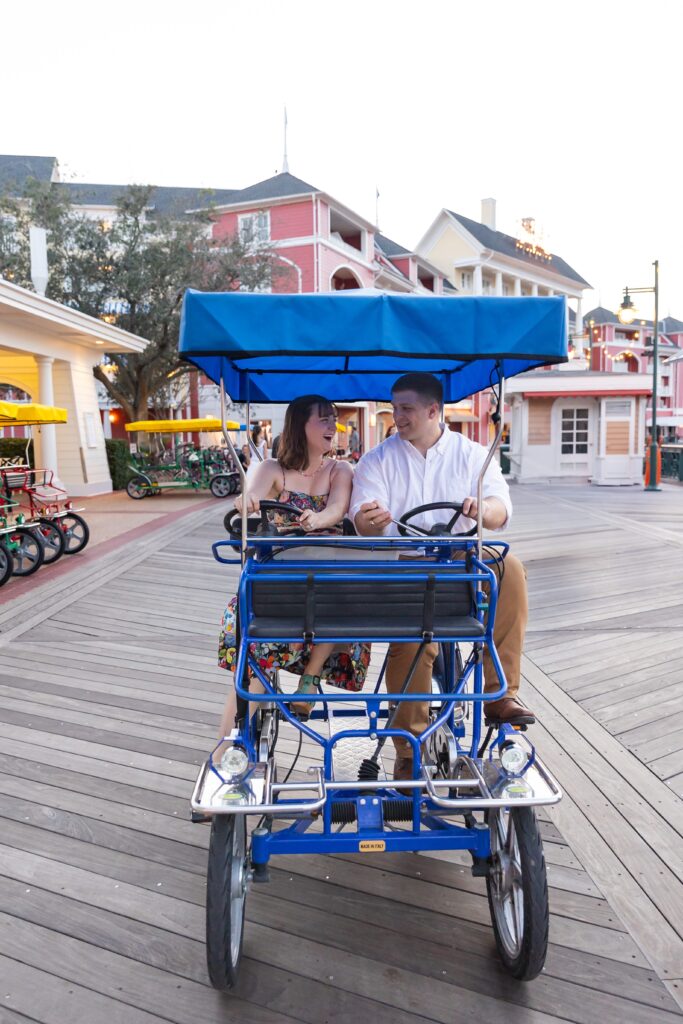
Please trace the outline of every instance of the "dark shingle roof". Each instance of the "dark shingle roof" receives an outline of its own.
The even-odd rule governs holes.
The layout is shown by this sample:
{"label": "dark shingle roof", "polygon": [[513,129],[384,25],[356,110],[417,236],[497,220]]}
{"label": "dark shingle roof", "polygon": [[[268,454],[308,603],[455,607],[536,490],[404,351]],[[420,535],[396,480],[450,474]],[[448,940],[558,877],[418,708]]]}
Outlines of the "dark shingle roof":
{"label": "dark shingle roof", "polygon": [[411,254],[410,251],[377,231],[375,235],[375,241],[379,246],[384,254],[389,258],[396,257],[407,256]]}
{"label": "dark shingle roof", "polygon": [[[518,248],[516,239],[449,210],[449,214],[458,221],[486,248],[523,261],[531,265],[539,266],[539,261],[533,256]],[[587,282],[561,258],[553,253],[551,262],[541,264],[548,269],[583,284],[589,286]]]}
{"label": "dark shingle roof", "polygon": [[296,195],[305,195],[317,193],[321,190],[286,172],[282,172],[270,178],[233,193],[222,205],[239,204]]}
{"label": "dark shingle roof", "polygon": [[28,156],[22,155],[0,155],[0,188],[16,188],[17,191],[21,191],[27,180],[31,178],[50,183],[57,161],[55,157]]}
{"label": "dark shingle roof", "polygon": [[591,320],[593,320],[595,324],[617,323],[618,319],[614,311],[601,306],[593,309],[588,312],[583,316],[584,324],[586,324]]}
{"label": "dark shingle roof", "polygon": [[458,290],[449,280],[444,278],[443,283],[443,290],[446,291],[457,292]]}
{"label": "dark shingle roof", "polygon": [[[637,330],[641,328],[652,329],[653,321],[638,317],[629,325],[622,325],[619,321],[616,313],[604,307],[597,307],[585,314],[583,319],[586,326],[592,319],[596,325],[607,324],[615,324],[622,328]],[[662,335],[683,333],[683,322],[672,317],[665,317],[659,321],[660,327],[660,341],[663,345],[674,344],[662,339]]]}
{"label": "dark shingle roof", "polygon": [[[197,209],[227,203],[236,191],[231,189],[207,189],[159,186],[154,188],[150,198],[150,205],[160,214],[179,214],[191,209]],[[119,185],[80,183],[63,183],[59,186],[68,193],[71,202],[75,205],[90,205],[113,206],[126,191],[127,186]]]}

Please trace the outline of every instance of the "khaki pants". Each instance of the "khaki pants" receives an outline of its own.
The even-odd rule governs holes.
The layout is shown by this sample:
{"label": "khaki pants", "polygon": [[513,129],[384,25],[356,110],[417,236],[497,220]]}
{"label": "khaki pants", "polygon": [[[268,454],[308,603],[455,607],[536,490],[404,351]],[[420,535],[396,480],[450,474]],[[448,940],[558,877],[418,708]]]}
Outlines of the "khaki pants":
{"label": "khaki pants", "polygon": [[[499,590],[494,631],[494,640],[507,682],[507,695],[514,697],[519,690],[521,657],[528,615],[528,601],[525,566],[509,552],[505,559],[504,578]],[[391,693],[400,692],[419,644],[410,643],[390,644],[386,672],[387,690]],[[429,704],[415,701],[402,703],[393,724],[397,728],[403,728],[417,735],[427,728],[429,717]],[[431,693],[432,668],[438,652],[438,643],[432,643],[427,645],[417,666],[408,692]],[[495,692],[501,687],[489,653],[485,650],[483,662],[486,692]],[[411,756],[411,749],[407,740],[397,737],[394,741],[399,756]]]}

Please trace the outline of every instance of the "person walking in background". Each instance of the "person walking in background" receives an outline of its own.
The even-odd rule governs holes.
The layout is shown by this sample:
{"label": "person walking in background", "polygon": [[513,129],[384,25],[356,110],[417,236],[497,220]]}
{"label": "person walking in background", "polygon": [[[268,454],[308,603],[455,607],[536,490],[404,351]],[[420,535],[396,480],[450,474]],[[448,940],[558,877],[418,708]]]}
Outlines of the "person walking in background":
{"label": "person walking in background", "polygon": [[267,456],[267,442],[263,428],[260,424],[256,424],[252,430],[252,442],[260,456],[261,460],[265,460]]}
{"label": "person walking in background", "polygon": [[350,424],[351,432],[349,442],[349,449],[351,453],[360,452],[360,439],[356,424],[355,422]]}

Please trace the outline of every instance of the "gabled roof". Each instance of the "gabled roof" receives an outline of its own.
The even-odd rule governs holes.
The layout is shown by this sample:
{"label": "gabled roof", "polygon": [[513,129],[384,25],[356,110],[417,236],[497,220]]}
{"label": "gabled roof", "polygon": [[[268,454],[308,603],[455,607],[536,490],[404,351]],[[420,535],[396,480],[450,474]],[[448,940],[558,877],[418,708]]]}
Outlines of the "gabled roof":
{"label": "gabled roof", "polygon": [[588,312],[583,316],[584,323],[588,323],[592,319],[596,325],[610,323],[619,323],[618,318],[614,312],[604,307],[599,306]]}
{"label": "gabled roof", "polygon": [[[512,257],[534,266],[539,266],[539,262],[533,255],[526,253],[517,246],[517,239],[504,233],[490,228],[480,223],[448,210],[448,214],[460,223],[487,249]],[[590,287],[588,283],[559,256],[552,254],[552,261],[542,264],[546,269]]]}
{"label": "gabled roof", "polygon": [[229,199],[221,204],[225,206],[242,204],[264,200],[299,195],[310,195],[322,191],[285,171],[270,178],[232,193]]}
{"label": "gabled roof", "polygon": [[23,155],[0,155],[0,188],[16,187],[17,191],[21,191],[28,179],[33,178],[37,180],[50,183],[57,163],[56,157],[29,156]]}
{"label": "gabled roof", "polygon": [[[586,325],[593,319],[595,325],[608,324],[615,324],[621,329],[630,330],[639,330],[643,327],[652,330],[654,321],[637,318],[630,325],[622,325],[615,313],[603,307],[597,307],[585,314],[583,319]],[[672,317],[667,317],[659,321],[660,327],[659,340],[662,345],[676,347],[674,343],[667,339],[665,335],[683,333],[683,322]]]}
{"label": "gabled roof", "polygon": [[392,258],[412,255],[410,251],[377,231],[375,235],[375,241],[387,257]]}
{"label": "gabled roof", "polygon": [[[236,190],[230,189],[208,189],[177,187],[159,187],[154,188],[150,197],[150,206],[157,212],[163,214],[173,213],[180,214],[192,209],[206,208],[228,202]],[[118,199],[126,193],[127,186],[121,185],[81,183],[61,183],[59,187],[67,193],[72,204],[77,205],[115,206]]]}

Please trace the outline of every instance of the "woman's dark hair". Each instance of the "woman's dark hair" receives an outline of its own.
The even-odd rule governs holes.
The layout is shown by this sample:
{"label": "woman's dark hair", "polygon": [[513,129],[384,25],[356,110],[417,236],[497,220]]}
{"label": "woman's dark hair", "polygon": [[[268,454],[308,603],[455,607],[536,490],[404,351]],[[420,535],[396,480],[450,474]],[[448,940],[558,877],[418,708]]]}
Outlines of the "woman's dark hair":
{"label": "woman's dark hair", "polygon": [[253,444],[256,445],[259,443],[259,436],[263,431],[261,424],[257,424],[253,427],[251,436]]}
{"label": "woman's dark hair", "polygon": [[405,374],[396,380],[391,389],[392,394],[403,391],[413,391],[428,404],[435,402],[443,406],[443,388],[439,379],[429,372],[413,372]]}
{"label": "woman's dark hair", "polygon": [[337,416],[337,410],[333,403],[322,396],[314,394],[299,397],[290,403],[286,411],[284,425],[280,438],[277,455],[277,460],[284,470],[304,470],[308,465],[308,451],[306,437],[305,426],[314,410],[319,417],[332,416]]}

